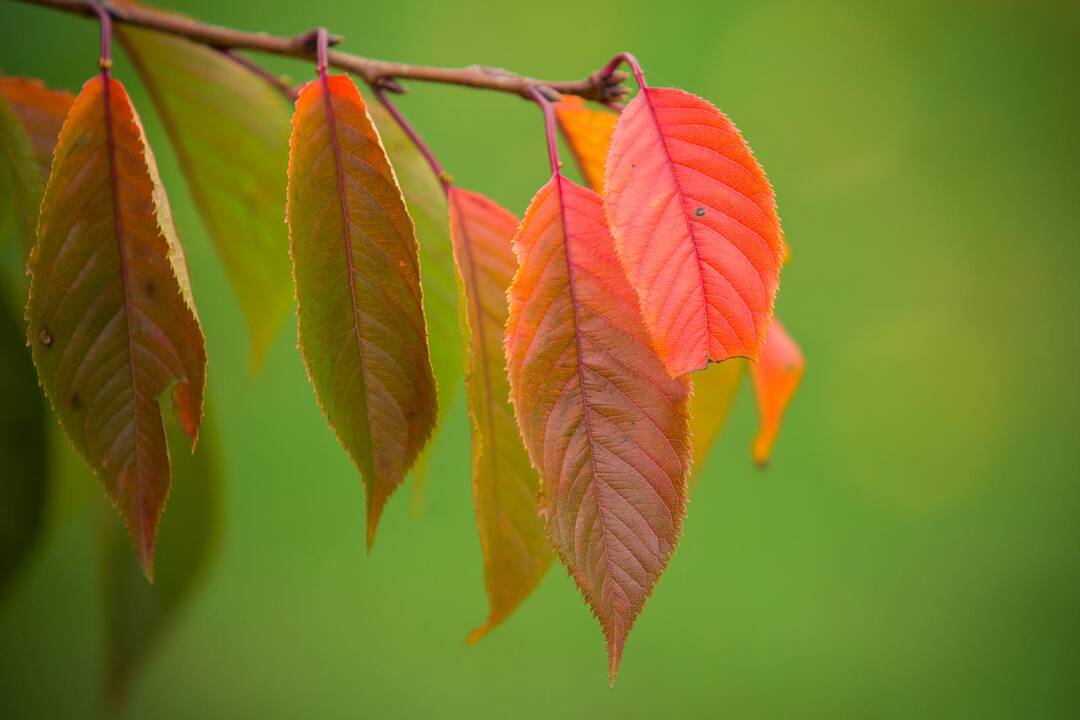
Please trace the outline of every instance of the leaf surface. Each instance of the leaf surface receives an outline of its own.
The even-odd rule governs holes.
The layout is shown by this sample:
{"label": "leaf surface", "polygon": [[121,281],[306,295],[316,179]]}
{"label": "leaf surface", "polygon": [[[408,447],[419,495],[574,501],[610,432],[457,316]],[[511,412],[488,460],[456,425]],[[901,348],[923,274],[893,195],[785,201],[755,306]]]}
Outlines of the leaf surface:
{"label": "leaf surface", "polygon": [[689,383],[682,379],[671,379],[652,349],[632,291],[618,262],[598,195],[556,174],[534,197],[514,241],[519,267],[510,289],[506,347],[512,401],[524,442],[541,477],[541,503],[549,538],[601,623],[607,643],[610,678],[614,679],[628,632],[674,550],[685,513],[685,480],[691,456],[687,411]]}
{"label": "leaf surface", "polygon": [[300,345],[315,392],[332,428],[361,473],[366,488],[368,546],[373,542],[381,510],[431,435],[437,412],[436,390],[428,353],[416,238],[396,179],[356,86],[347,76],[339,75],[308,83],[299,95],[292,123],[287,212],[298,304]]}
{"label": "leaf surface", "polygon": [[[418,241],[425,316],[427,321],[429,351],[438,394],[438,406],[443,417],[448,413],[461,387],[463,375],[462,338],[458,318],[458,284],[451,240],[447,200],[440,183],[417,148],[382,107],[376,103],[368,107],[402,190],[408,211],[414,222]],[[421,504],[429,467],[426,459],[430,449],[429,444],[413,468],[414,500]]]}
{"label": "leaf surface", "polygon": [[147,576],[151,577],[156,530],[170,485],[170,462],[162,423],[160,398],[171,389],[174,411],[194,445],[202,412],[206,360],[202,332],[194,309],[183,253],[174,233],[168,206],[142,126],[121,82],[97,76],[87,82],[74,102],[60,134],[38,224],[38,242],[30,257],[31,289],[27,308],[28,336],[40,380],[68,437],[99,478],[124,520]]}
{"label": "leaf surface", "polygon": [[506,293],[517,267],[511,242],[519,224],[516,216],[482,195],[453,187],[450,191],[451,226],[465,309],[463,331],[467,338],[466,354],[468,359],[467,390],[472,428],[472,470],[474,505],[484,560],[485,582],[490,609],[487,621],[469,636],[469,643],[475,642],[508,617],[534,589],[550,565],[552,554],[538,510],[539,479],[524,448],[510,403],[503,338],[508,312]]}
{"label": "leaf surface", "polygon": [[751,374],[760,419],[759,430],[753,442],[752,457],[757,464],[763,466],[769,462],[772,449],[779,432],[784,413],[801,381],[805,367],[805,362],[801,351],[778,320],[774,319],[770,327],[759,361],[753,364]]}
{"label": "leaf surface", "polygon": [[709,102],[678,89],[644,87],[621,113],[607,160],[605,207],[620,257],[638,297],[656,348],[671,375],[677,376],[735,356],[757,358],[772,314],[783,250],[773,192],[763,172],[735,126]]}
{"label": "leaf surface", "polygon": [[116,32],[148,91],[170,139],[194,201],[207,228],[250,329],[252,366],[259,364],[294,300],[289,268],[287,231],[281,220],[285,191],[290,108],[285,98],[266,81],[217,50],[170,35],[125,25],[116,27]]}
{"label": "leaf surface", "polygon": [[596,192],[602,195],[604,187],[604,169],[611,140],[618,118],[616,114],[591,108],[581,97],[565,95],[555,107],[559,126],[571,149],[586,181]]}
{"label": "leaf surface", "polygon": [[[221,514],[222,474],[219,446],[212,417],[208,416],[201,429],[199,445],[194,454],[183,452],[174,454],[173,475],[174,481],[167,512],[163,515],[157,551],[159,569],[153,586],[143,581],[138,566],[127,551],[123,530],[118,523],[107,523],[103,529],[101,546],[107,657],[105,701],[115,709],[122,705],[131,682],[166,636],[184,603],[199,586],[219,542]],[[170,444],[184,443],[183,430],[177,423],[166,420],[166,431]]]}

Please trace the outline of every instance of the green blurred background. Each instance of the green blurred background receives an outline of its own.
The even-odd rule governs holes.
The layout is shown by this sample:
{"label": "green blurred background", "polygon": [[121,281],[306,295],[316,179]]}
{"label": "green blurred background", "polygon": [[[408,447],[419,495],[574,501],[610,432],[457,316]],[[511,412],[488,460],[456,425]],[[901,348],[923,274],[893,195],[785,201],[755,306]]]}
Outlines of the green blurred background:
{"label": "green blurred background", "polygon": [[[221,544],[203,584],[133,682],[125,717],[618,718],[695,717],[1075,717],[1080,711],[1080,468],[1077,364],[1080,6],[1073,2],[593,2],[550,0],[540,3],[191,0],[168,5],[217,23],[289,35],[322,23],[347,37],[343,48],[370,56],[440,65],[491,64],[547,78],[581,78],[622,48],[636,52],[654,85],[677,85],[712,99],[740,125],[776,187],[792,258],[785,271],[777,309],[807,357],[807,374],[766,473],[748,461],[755,416],[747,387],[695,493],[680,548],[630,637],[617,686],[609,690],[600,631],[564,572],[556,567],[511,621],[473,648],[463,638],[486,614],[478,540],[472,521],[467,422],[462,395],[442,420],[424,504],[417,510],[407,484],[387,508],[374,554],[365,555],[362,484],[319,413],[296,349],[294,318],[283,327],[261,373],[248,374],[246,328],[145,91],[122,57],[117,70],[144,116],[185,246],[210,354],[209,387],[226,470]],[[92,717],[102,688],[104,637],[93,536],[102,520],[99,489],[86,479],[52,510],[45,539],[0,607],[0,718]],[[515,98],[465,89],[414,84],[401,104],[460,183],[520,212],[548,173],[538,111]],[[92,21],[3,1],[0,5],[0,67],[74,90],[95,70],[97,35]],[[311,64],[273,58],[268,66],[306,80]]]}

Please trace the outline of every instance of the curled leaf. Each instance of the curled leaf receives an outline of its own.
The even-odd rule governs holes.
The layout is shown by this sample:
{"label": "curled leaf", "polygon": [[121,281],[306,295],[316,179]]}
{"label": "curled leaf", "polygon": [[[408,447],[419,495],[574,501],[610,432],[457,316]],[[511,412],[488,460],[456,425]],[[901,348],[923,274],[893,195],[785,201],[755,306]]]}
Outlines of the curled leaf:
{"label": "curled leaf", "polygon": [[345,75],[311,81],[300,93],[292,121],[287,212],[298,304],[300,347],[317,396],[333,430],[361,473],[366,488],[368,547],[373,542],[381,510],[430,437],[437,412],[435,385],[428,353],[416,238],[396,178],[355,84]]}
{"label": "curled leaf", "polygon": [[175,36],[125,25],[115,30],[146,87],[172,143],[194,201],[207,228],[250,329],[252,365],[259,363],[293,302],[286,230],[281,221],[281,209],[285,196],[286,149],[289,135],[289,104],[275,88],[220,51]]}
{"label": "curled leaf", "polygon": [[783,249],[772,188],[739,132],[726,116],[705,100],[677,89],[644,87],[620,114],[607,161],[604,203],[621,261],[638,296],[654,343],[671,376],[677,376],[735,356],[757,358],[772,315]]}
{"label": "curled leaf", "polygon": [[541,504],[550,540],[601,623],[607,644],[610,678],[614,680],[628,632],[675,549],[685,512],[686,480],[691,455],[687,411],[689,385],[684,379],[671,379],[653,350],[632,290],[617,259],[598,195],[556,174],[533,198],[513,243],[520,265],[510,288],[506,348],[512,402],[525,444],[541,478]]}
{"label": "curled leaf", "polygon": [[785,411],[801,381],[805,367],[805,362],[801,351],[777,319],[773,319],[759,361],[753,364],[751,373],[760,419],[759,431],[753,442],[752,457],[757,464],[763,466],[768,463]]}
{"label": "curled leaf", "polygon": [[145,572],[151,578],[156,530],[170,485],[170,463],[161,417],[160,396],[171,390],[176,414],[194,446],[202,411],[206,361],[202,332],[194,309],[183,252],[176,238],[154,160],[137,115],[121,82],[98,75],[87,82],[74,102],[60,134],[39,220],[37,244],[30,257],[31,289],[27,308],[28,334],[39,378],[68,437],[101,480],[131,534]]}
{"label": "curled leaf", "polygon": [[537,507],[538,478],[523,445],[510,404],[503,336],[508,313],[506,294],[516,267],[511,241],[519,223],[511,213],[484,196],[457,188],[450,188],[451,226],[465,309],[463,329],[467,338],[467,390],[472,428],[472,470],[474,503],[484,562],[485,582],[491,610],[485,623],[469,636],[469,642],[475,642],[508,617],[534,589],[550,565],[552,554]]}

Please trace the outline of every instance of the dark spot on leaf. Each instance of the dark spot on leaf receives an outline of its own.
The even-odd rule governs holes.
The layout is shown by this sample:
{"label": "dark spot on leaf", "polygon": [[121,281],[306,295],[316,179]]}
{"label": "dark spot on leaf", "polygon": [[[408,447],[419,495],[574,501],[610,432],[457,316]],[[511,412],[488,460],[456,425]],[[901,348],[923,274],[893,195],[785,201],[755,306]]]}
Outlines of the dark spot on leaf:
{"label": "dark spot on leaf", "polygon": [[76,410],[82,409],[83,405],[81,398],[77,392],[73,392],[69,398],[69,403],[72,408]]}
{"label": "dark spot on leaf", "polygon": [[632,163],[631,167],[633,168],[631,169],[636,169],[636,163]]}
{"label": "dark spot on leaf", "polygon": [[706,213],[706,211],[704,207],[698,207],[695,211],[695,216],[701,218],[699,217],[704,217]]}
{"label": "dark spot on leaf", "polygon": [[53,343],[53,338],[51,334],[47,328],[42,328],[39,333],[39,340],[43,346],[47,347],[51,347]]}
{"label": "dark spot on leaf", "polygon": [[147,281],[145,285],[145,293],[148,298],[153,298],[156,293],[156,287],[153,281]]}

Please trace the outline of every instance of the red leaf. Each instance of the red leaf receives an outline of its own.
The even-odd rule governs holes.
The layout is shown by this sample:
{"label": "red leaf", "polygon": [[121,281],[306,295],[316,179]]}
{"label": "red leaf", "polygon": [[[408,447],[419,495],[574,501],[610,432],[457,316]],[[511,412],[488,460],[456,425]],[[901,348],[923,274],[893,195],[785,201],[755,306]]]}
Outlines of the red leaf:
{"label": "red leaf", "polygon": [[87,82],[73,104],[60,135],[40,215],[37,244],[30,256],[31,288],[27,312],[29,338],[40,380],[68,437],[101,480],[128,527],[146,573],[150,578],[158,523],[169,490],[171,474],[159,398],[171,388],[177,417],[194,444],[202,414],[206,359],[201,329],[194,309],[183,252],[175,236],[166,199],[141,125],[122,83],[99,76]]}
{"label": "red leaf", "polygon": [[651,346],[632,291],[618,262],[598,195],[556,174],[534,197],[514,242],[520,266],[511,287],[506,346],[512,399],[520,428],[534,466],[541,470],[541,505],[551,541],[601,623],[607,642],[610,677],[614,679],[628,632],[675,548],[685,511],[686,478],[690,457],[687,405],[690,385],[683,379],[670,379]]}
{"label": "red leaf", "polygon": [[479,194],[456,188],[450,188],[451,230],[463,293],[462,305],[465,309],[468,365],[467,386],[472,433],[473,493],[490,608],[488,619],[468,637],[474,643],[508,617],[535,588],[551,563],[552,554],[537,507],[538,479],[523,445],[510,404],[503,339],[508,312],[506,294],[517,265],[511,243],[518,225],[516,216]]}
{"label": "red leaf", "polygon": [[702,99],[677,89],[644,87],[621,113],[607,161],[605,206],[621,261],[638,296],[656,348],[672,377],[736,356],[757,357],[768,326],[777,289],[782,250],[781,235],[771,186],[737,129],[718,109]]}
{"label": "red leaf", "polygon": [[760,416],[759,431],[753,443],[752,454],[754,461],[762,466],[768,463],[773,445],[778,434],[784,413],[802,378],[805,366],[804,358],[797,344],[792,340],[778,320],[774,319],[767,335],[759,361],[753,364],[751,375]]}

